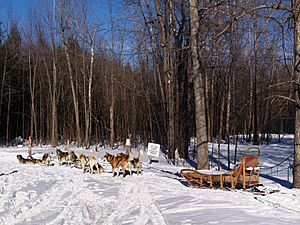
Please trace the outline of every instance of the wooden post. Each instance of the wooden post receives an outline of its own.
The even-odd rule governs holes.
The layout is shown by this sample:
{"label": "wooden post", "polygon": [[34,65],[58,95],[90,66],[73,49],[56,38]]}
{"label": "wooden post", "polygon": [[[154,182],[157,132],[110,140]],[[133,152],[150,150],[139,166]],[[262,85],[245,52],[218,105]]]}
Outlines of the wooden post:
{"label": "wooden post", "polygon": [[204,186],[204,184],[202,176],[200,178],[200,188],[203,188]]}
{"label": "wooden post", "polygon": [[246,163],[245,165],[245,160],[243,157],[242,165],[243,169],[242,167],[243,175],[243,190],[247,189],[246,188],[246,173],[245,175],[246,171],[246,167],[245,169]]}
{"label": "wooden post", "polygon": [[210,189],[214,188],[213,187],[213,182],[212,175],[209,175],[210,185]]}
{"label": "wooden post", "polygon": [[31,156],[32,154],[32,138],[33,137],[29,136],[29,141],[28,152],[28,156]]}
{"label": "wooden post", "polygon": [[220,174],[220,189],[223,189],[223,176],[224,175]]}
{"label": "wooden post", "polygon": [[127,156],[128,154],[129,156],[129,152],[131,151],[131,139],[127,138],[129,139],[126,139],[125,148]]}

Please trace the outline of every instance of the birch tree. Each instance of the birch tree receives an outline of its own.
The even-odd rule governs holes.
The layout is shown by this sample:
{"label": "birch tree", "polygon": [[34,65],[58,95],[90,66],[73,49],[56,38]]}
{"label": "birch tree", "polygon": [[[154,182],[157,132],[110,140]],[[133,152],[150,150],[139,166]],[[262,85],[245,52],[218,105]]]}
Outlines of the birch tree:
{"label": "birch tree", "polygon": [[70,28],[70,19],[71,15],[68,14],[68,7],[69,7],[65,0],[61,0],[60,23],[60,32],[62,40],[63,45],[63,49],[66,57],[68,70],[69,74],[69,79],[72,92],[73,103],[75,116],[76,130],[76,135],[77,145],[80,146],[81,144],[81,135],[80,124],[78,100],[75,88],[73,71],[70,56],[70,50],[68,46],[67,40],[67,36]]}

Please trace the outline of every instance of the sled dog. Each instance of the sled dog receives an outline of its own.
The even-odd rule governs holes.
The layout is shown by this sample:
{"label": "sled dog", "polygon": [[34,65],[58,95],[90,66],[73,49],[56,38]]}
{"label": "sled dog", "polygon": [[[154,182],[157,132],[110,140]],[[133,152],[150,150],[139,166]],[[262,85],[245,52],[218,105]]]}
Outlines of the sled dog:
{"label": "sled dog", "polygon": [[97,173],[99,174],[103,172],[104,172],[104,168],[99,164],[96,157],[94,156],[87,156],[83,154],[80,154],[79,157],[80,162],[81,162],[82,171],[84,174],[85,170],[85,167],[88,166],[89,168],[90,173],[98,172]]}
{"label": "sled dog", "polygon": [[42,163],[42,160],[40,159],[36,159],[31,156],[28,156],[28,157],[34,164],[38,163]]}
{"label": "sled dog", "polygon": [[93,164],[92,164],[90,160],[89,163],[88,163],[90,167],[90,173],[96,173],[100,174],[100,173],[104,172],[104,168],[97,162]]}
{"label": "sled dog", "polygon": [[79,157],[79,159],[81,166],[83,174],[85,171],[85,167],[88,166],[89,158],[89,157],[84,154],[80,154]]}
{"label": "sled dog", "polygon": [[117,176],[119,176],[120,167],[122,167],[123,175],[124,178],[126,174],[126,170],[127,166],[128,165],[130,176],[132,175],[131,170],[131,162],[133,159],[133,154],[130,154],[131,152],[127,155],[124,154],[120,155],[120,154],[116,156],[110,154],[106,152],[106,153],[103,158],[104,161],[108,161],[111,164],[112,168],[112,174],[114,178],[115,172],[115,168],[117,171]]}
{"label": "sled dog", "polygon": [[16,156],[20,164],[35,164],[31,159],[27,159],[22,157],[22,155],[18,155]]}
{"label": "sled dog", "polygon": [[59,149],[57,149],[56,152],[58,165],[61,165],[61,161],[63,160],[67,161],[68,159],[68,154],[70,153],[66,152],[63,152]]}
{"label": "sled dog", "polygon": [[69,151],[68,154],[67,159],[69,167],[72,163],[75,163],[75,165],[77,160],[78,162],[78,158],[77,155],[73,152],[75,151]]}
{"label": "sled dog", "polygon": [[88,160],[87,156],[83,155],[85,154],[81,154],[79,155],[79,159],[81,166],[83,174],[85,171],[85,167],[87,164]]}
{"label": "sled dog", "polygon": [[42,157],[42,164],[43,162],[46,166],[50,166],[51,160],[51,154],[52,154],[50,151],[49,153],[45,153]]}
{"label": "sled dog", "polygon": [[67,151],[69,152],[64,152],[58,149],[56,151],[58,165],[61,165],[62,160],[65,160],[69,166],[73,163],[75,163],[78,158],[74,152],[75,151],[69,150]]}
{"label": "sled dog", "polygon": [[96,157],[92,156],[93,157],[89,157],[88,160],[87,164],[88,164],[90,169],[90,173],[93,173],[94,172],[93,168],[96,167],[96,170],[99,175],[100,173],[100,169],[98,165],[99,165]]}
{"label": "sled dog", "polygon": [[132,162],[133,166],[136,171],[137,175],[140,173],[142,176],[142,161],[143,151],[141,148],[138,153],[138,157],[133,159]]}

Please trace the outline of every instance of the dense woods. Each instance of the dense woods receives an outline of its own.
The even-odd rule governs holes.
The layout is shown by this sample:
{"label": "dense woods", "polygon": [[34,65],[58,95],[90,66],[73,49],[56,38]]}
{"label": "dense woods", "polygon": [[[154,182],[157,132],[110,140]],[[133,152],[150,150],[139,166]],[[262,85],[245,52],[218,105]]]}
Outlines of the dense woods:
{"label": "dense woods", "polygon": [[[0,72],[0,136],[2,145],[9,145],[15,138],[33,136],[34,142],[55,145],[71,140],[82,147],[97,143],[111,143],[122,142],[130,136],[135,144],[151,141],[159,143],[168,151],[169,159],[174,160],[176,148],[183,159],[188,157],[187,151],[190,137],[197,137],[198,168],[208,168],[208,142],[214,141],[235,144],[239,134],[244,140],[256,144],[270,140],[270,133],[293,131],[294,120],[299,103],[298,95],[299,81],[298,69],[299,27],[299,1],[259,0],[224,0],[220,1],[200,0],[143,0],[105,1],[108,13],[105,23],[96,17],[91,17],[93,2],[80,0],[51,0],[41,1],[39,5],[27,10],[28,19],[26,24],[19,23],[12,14],[9,21],[1,21]],[[289,130],[281,125],[287,122]],[[121,3],[123,11],[117,10]],[[300,161],[299,153],[295,160]],[[297,162],[294,167],[299,170]],[[297,184],[300,188],[300,178]]]}

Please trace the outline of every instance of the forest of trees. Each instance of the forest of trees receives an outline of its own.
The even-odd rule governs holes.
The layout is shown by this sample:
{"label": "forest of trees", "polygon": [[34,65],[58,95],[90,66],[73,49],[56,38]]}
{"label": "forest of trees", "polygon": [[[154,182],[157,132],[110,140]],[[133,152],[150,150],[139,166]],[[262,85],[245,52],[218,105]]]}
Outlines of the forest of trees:
{"label": "forest of trees", "polygon": [[[0,34],[0,144],[7,145],[17,137],[33,137],[34,141],[55,146],[68,140],[75,141],[78,146],[85,146],[106,141],[112,145],[129,137],[138,142],[154,141],[167,148],[169,158],[174,160],[176,148],[182,158],[187,158],[190,137],[197,137],[198,168],[208,168],[207,143],[214,140],[218,142],[235,143],[239,135],[256,145],[269,140],[274,122],[284,119],[295,120],[295,170],[300,174],[299,162],[300,156],[297,141],[300,137],[300,112],[298,95],[300,80],[299,58],[300,46],[300,0],[127,0],[121,1],[105,0],[108,14],[105,24],[95,15],[91,16],[92,1],[82,0],[45,0],[33,8],[24,9],[27,15],[27,24],[20,24],[14,16],[14,11],[10,12],[9,21],[1,21]],[[300,188],[300,177],[294,180],[294,185]],[[122,10],[116,11],[116,4],[122,4]]]}

